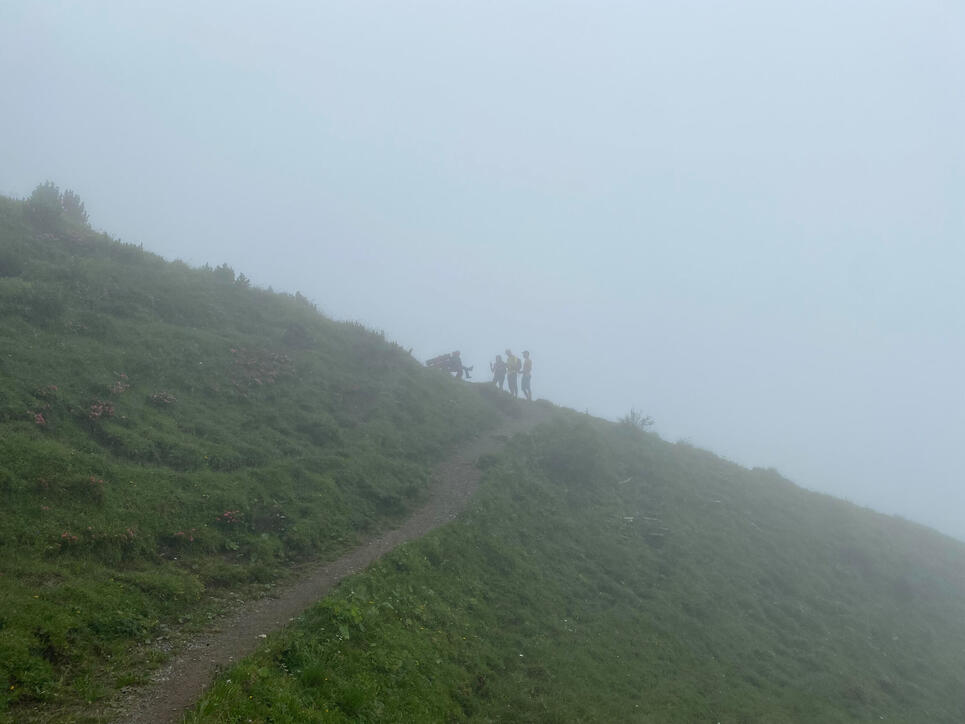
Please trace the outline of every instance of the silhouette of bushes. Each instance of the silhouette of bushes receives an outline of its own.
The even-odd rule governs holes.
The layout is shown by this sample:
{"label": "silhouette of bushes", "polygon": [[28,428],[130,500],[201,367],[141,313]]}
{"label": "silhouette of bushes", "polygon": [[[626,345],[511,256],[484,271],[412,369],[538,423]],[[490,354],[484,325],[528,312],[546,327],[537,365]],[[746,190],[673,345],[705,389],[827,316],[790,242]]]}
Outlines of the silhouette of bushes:
{"label": "silhouette of bushes", "polygon": [[50,233],[66,231],[69,227],[89,228],[88,217],[84,204],[77,193],[69,189],[62,193],[55,183],[48,181],[37,186],[25,202],[24,211],[27,219],[39,230]]}

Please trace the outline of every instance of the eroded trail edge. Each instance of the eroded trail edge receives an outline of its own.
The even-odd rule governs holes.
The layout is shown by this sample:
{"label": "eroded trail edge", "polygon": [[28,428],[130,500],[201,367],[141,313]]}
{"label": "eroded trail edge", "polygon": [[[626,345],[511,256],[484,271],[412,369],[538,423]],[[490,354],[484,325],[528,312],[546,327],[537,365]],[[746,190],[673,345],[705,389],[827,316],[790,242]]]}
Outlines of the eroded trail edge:
{"label": "eroded trail edge", "polygon": [[313,567],[296,580],[281,586],[269,597],[248,602],[218,622],[216,629],[196,637],[152,676],[152,683],[139,689],[122,704],[113,721],[122,724],[156,724],[179,721],[213,681],[217,673],[256,650],[268,634],[282,628],[303,611],[329,593],[340,580],[359,571],[404,542],[415,539],[448,522],[464,509],[480,481],[481,472],[474,463],[481,455],[499,450],[510,436],[528,430],[545,418],[545,411],[528,405],[521,417],[483,434],[462,446],[452,455],[434,466],[426,503],[395,528],[381,533],[336,559]]}

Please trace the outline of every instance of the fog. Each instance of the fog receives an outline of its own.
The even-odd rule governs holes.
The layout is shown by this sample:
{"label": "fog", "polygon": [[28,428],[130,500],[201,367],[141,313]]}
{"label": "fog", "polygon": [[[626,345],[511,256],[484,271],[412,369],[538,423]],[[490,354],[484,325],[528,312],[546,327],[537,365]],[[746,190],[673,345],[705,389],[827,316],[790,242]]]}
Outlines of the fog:
{"label": "fog", "polygon": [[534,395],[612,419],[634,408],[654,417],[659,435],[705,447],[741,464],[775,467],[799,484],[930,525],[965,540],[961,489],[965,476],[965,298],[961,285],[965,253],[965,5],[954,0],[823,2],[516,2],[174,3],[6,0],[0,7],[0,193],[22,197],[47,178],[80,194],[96,226],[174,260],[230,265],[260,285],[305,294],[333,317],[363,321],[424,358],[459,348],[480,379],[504,348],[532,351]]}

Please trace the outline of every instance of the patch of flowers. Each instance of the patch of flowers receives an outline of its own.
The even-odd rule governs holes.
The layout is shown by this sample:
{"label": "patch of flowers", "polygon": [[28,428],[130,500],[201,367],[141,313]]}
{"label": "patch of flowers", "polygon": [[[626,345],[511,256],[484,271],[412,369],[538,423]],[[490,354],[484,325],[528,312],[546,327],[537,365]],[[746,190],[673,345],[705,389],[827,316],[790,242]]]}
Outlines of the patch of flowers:
{"label": "patch of flowers", "polygon": [[176,538],[190,542],[194,542],[195,538],[196,529],[192,528],[189,532],[179,530],[172,535]]}
{"label": "patch of flowers", "polygon": [[238,510],[227,510],[215,519],[220,523],[231,525],[240,524],[242,521],[242,513]]}
{"label": "patch of flowers", "polygon": [[96,401],[90,404],[88,416],[90,420],[96,420],[102,417],[110,417],[114,415],[114,407],[112,403],[108,401]]}
{"label": "patch of flowers", "polygon": [[168,405],[176,402],[176,397],[169,393],[160,391],[152,394],[150,397],[151,403],[158,405]]}
{"label": "patch of flowers", "polygon": [[120,394],[124,392],[130,388],[130,384],[119,380],[112,385],[110,389],[113,394]]}
{"label": "patch of flowers", "polygon": [[88,526],[78,536],[68,529],[61,533],[59,543],[62,550],[66,548],[87,548],[92,550],[103,549],[114,545],[127,546],[131,545],[137,538],[137,531],[135,527],[130,526],[120,531],[98,531],[92,526]]}
{"label": "patch of flowers", "polygon": [[49,421],[49,412],[52,406],[49,400],[53,398],[58,389],[56,385],[46,385],[35,390],[33,396],[39,400],[47,400],[39,410],[27,410],[26,413],[37,426],[46,426]]}
{"label": "patch of flowers", "polygon": [[102,503],[105,499],[105,491],[106,487],[105,480],[95,475],[90,475],[85,478],[79,478],[70,483],[64,488],[64,492],[70,492],[84,501],[98,503]]}
{"label": "patch of flowers", "polygon": [[36,389],[33,393],[35,397],[43,399],[53,397],[58,390],[58,385],[50,384]]}

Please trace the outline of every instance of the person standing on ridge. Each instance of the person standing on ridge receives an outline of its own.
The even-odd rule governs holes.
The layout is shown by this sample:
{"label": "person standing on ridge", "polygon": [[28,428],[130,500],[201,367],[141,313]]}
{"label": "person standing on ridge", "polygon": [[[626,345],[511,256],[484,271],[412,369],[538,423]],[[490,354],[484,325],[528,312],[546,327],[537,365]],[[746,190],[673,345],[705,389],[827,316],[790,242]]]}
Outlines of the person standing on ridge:
{"label": "person standing on ridge", "polygon": [[518,391],[517,380],[520,369],[520,360],[512,353],[510,349],[506,349],[506,357],[507,374],[509,391],[514,398],[518,398]]}
{"label": "person standing on ridge", "polygon": [[464,373],[466,369],[462,362],[460,351],[454,351],[450,356],[449,365],[450,363],[450,371],[459,379],[463,379]]}
{"label": "person standing on ridge", "polygon": [[495,361],[490,366],[493,373],[493,383],[496,384],[501,391],[503,390],[507,369],[507,365],[502,359],[500,355],[497,355]]}
{"label": "person standing on ridge", "polygon": [[529,351],[523,351],[524,360],[522,366],[522,390],[528,401],[532,401],[531,385],[532,363]]}

